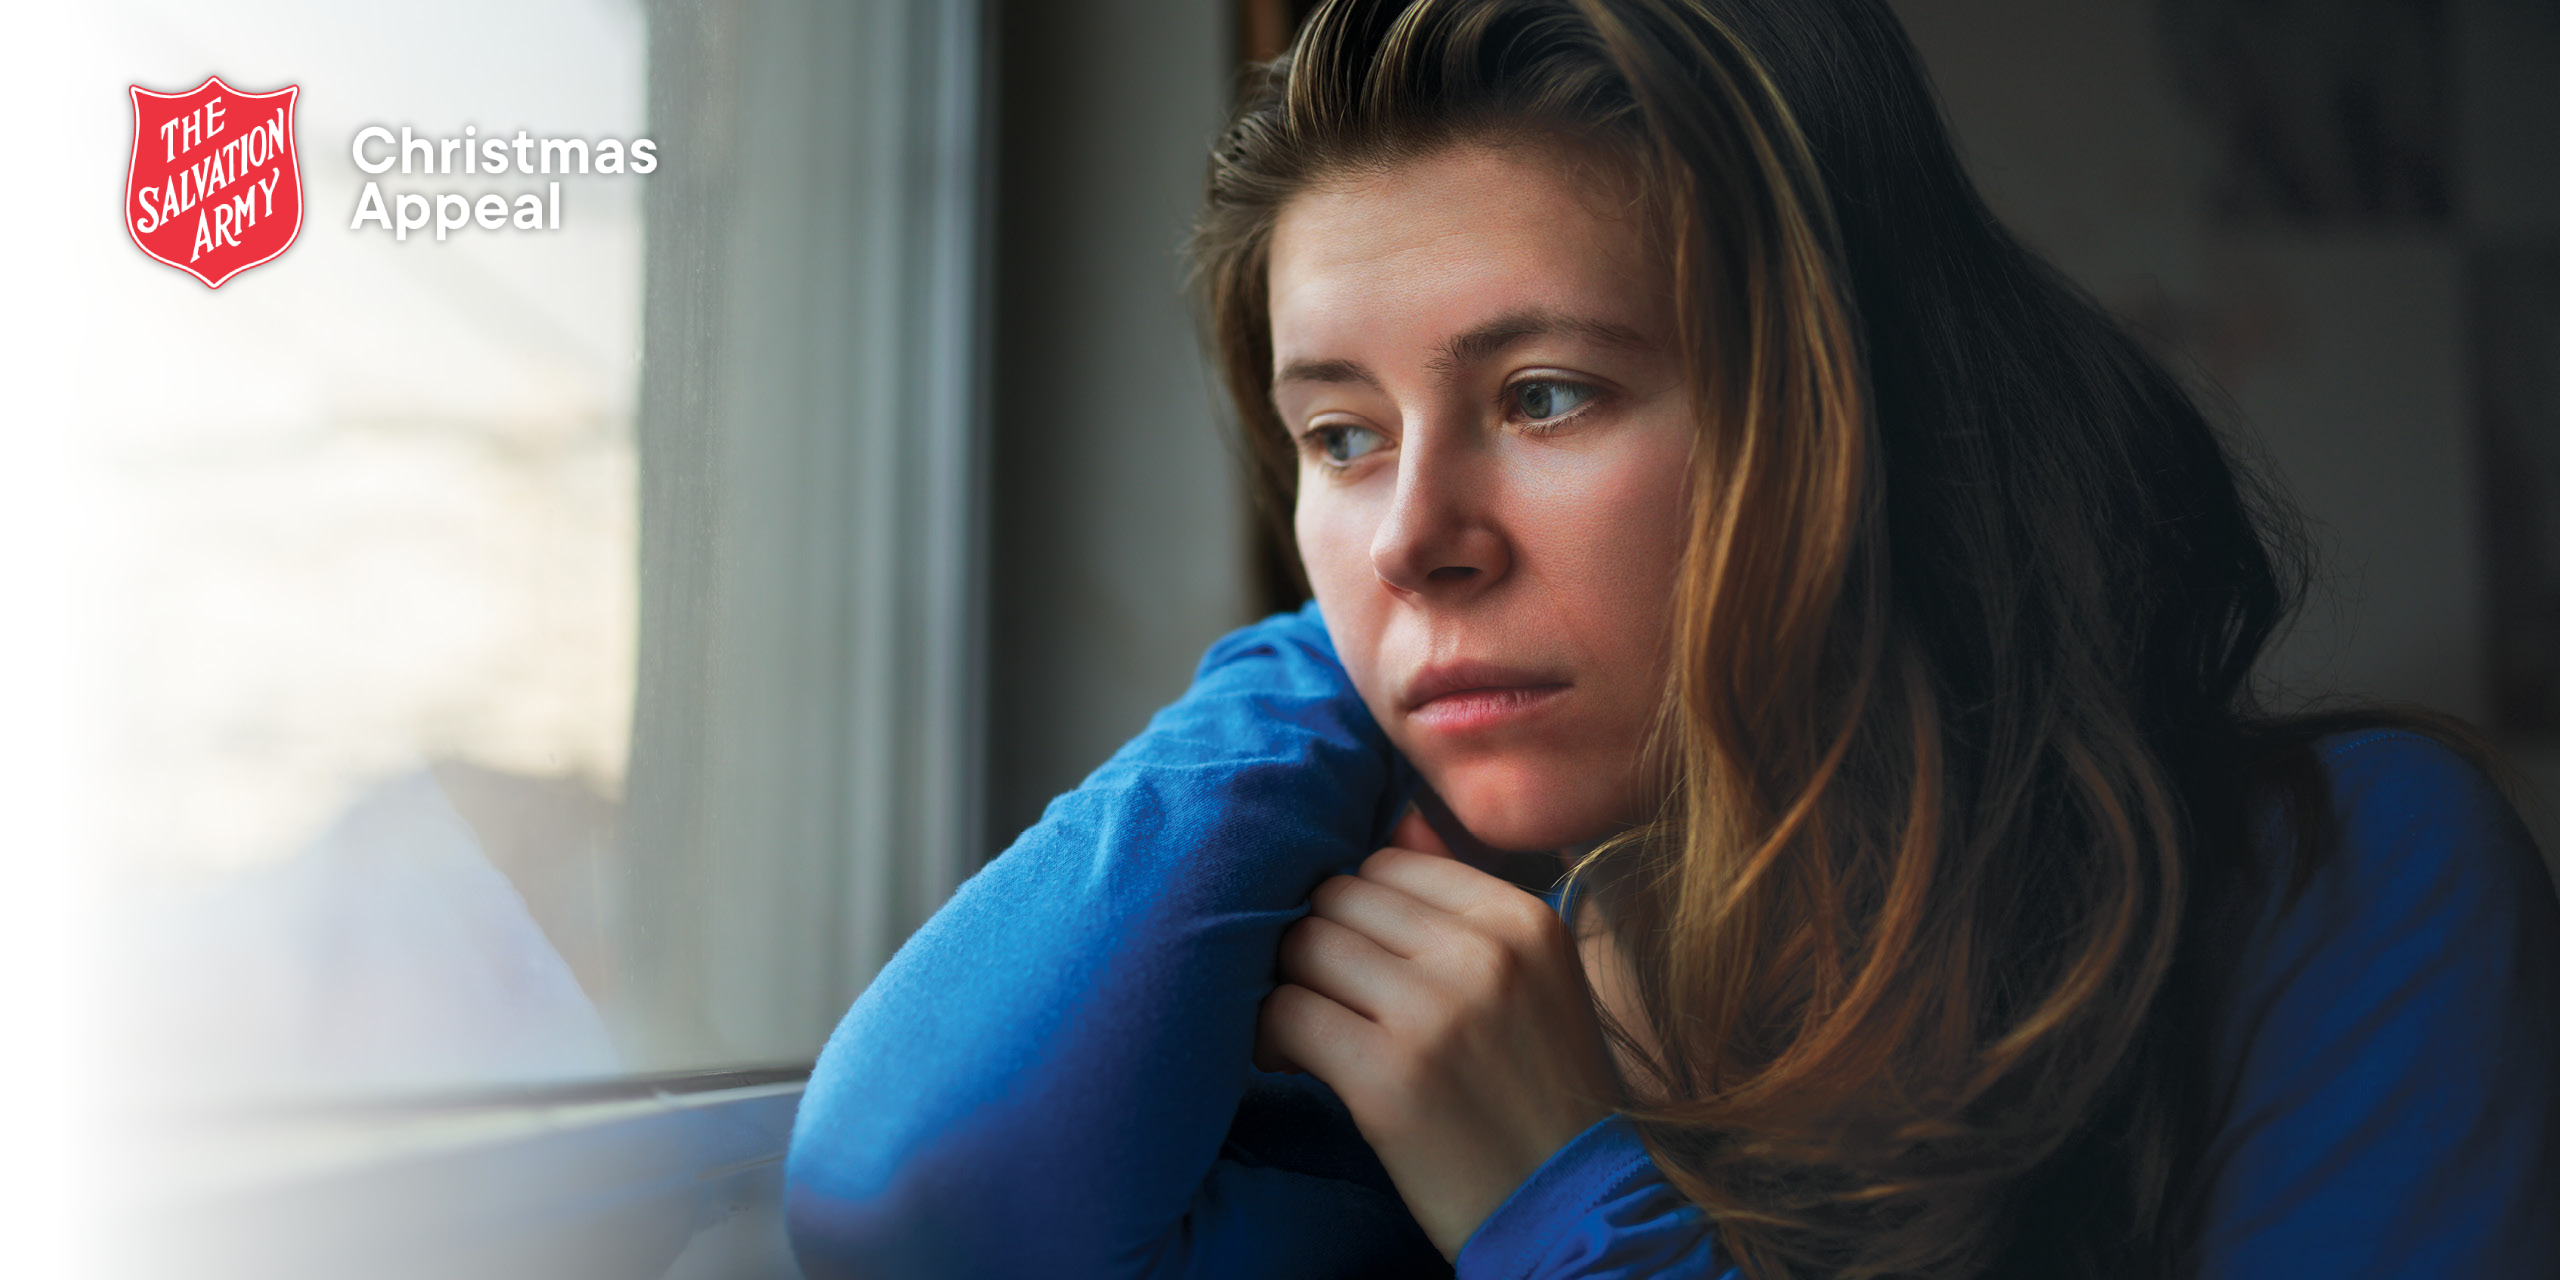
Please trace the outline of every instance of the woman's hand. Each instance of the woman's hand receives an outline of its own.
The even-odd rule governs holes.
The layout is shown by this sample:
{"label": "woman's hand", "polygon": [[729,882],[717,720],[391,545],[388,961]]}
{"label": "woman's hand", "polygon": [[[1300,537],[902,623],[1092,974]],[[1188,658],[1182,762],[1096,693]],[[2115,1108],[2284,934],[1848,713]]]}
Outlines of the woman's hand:
{"label": "woman's hand", "polygon": [[1364,861],[1357,876],[1335,876],[1314,890],[1311,913],[1285,933],[1279,953],[1280,985],[1262,1005],[1256,1057],[1266,1069],[1303,1070],[1322,1080],[1342,1098],[1420,1224],[1443,1254],[1453,1258],[1474,1229],[1555,1151],[1613,1110],[1619,1090],[1571,934],[1541,899],[1455,859],[1417,816],[1407,816],[1390,845]]}

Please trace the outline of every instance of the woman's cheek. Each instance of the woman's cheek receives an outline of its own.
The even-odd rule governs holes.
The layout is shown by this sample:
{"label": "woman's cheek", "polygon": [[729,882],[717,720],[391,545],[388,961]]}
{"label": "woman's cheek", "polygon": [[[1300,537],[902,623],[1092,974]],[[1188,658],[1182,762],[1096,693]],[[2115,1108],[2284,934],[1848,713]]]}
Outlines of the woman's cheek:
{"label": "woman's cheek", "polygon": [[1363,526],[1361,511],[1343,495],[1325,488],[1331,478],[1302,471],[1293,525],[1300,558],[1340,660],[1363,699],[1382,724],[1390,723],[1378,674],[1378,653],[1388,603],[1368,554],[1375,530]]}

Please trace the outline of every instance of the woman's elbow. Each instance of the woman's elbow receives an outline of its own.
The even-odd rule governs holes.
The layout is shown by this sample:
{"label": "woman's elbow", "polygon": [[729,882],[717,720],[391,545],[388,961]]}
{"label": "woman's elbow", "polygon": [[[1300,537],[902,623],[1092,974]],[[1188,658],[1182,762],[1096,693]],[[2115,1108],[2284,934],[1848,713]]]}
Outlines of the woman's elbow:
{"label": "woman's elbow", "polygon": [[936,1212],[932,1196],[921,1194],[910,1171],[889,1164],[865,1169],[820,1144],[796,1137],[786,1170],[785,1223],[791,1249],[808,1280],[972,1274],[974,1270],[956,1251],[964,1247],[967,1233],[949,1229],[960,1224],[936,1222],[949,1214]]}

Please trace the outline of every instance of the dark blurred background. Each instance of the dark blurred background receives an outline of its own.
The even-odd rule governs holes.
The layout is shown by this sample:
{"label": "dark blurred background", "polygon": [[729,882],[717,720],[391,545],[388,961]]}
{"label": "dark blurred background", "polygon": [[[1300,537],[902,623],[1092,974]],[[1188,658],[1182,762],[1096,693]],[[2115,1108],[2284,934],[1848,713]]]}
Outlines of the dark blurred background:
{"label": "dark blurred background", "polygon": [[[1975,177],[1999,215],[2187,370],[2305,510],[2322,553],[2323,581],[2270,673],[2288,695],[2332,693],[2430,704],[2491,728],[2542,794],[2560,794],[2560,62],[2560,6],[2538,0],[1897,0]],[[1204,156],[1244,64],[1284,48],[1304,0],[1229,0],[1225,6],[1102,0],[1079,5],[1006,5],[1000,51],[992,706],[987,837],[998,848],[1177,691],[1204,642],[1242,619],[1290,602],[1271,540],[1245,508],[1236,458],[1180,285],[1176,248],[1198,196]],[[2548,851],[2556,842],[2548,803],[2532,814]]]}

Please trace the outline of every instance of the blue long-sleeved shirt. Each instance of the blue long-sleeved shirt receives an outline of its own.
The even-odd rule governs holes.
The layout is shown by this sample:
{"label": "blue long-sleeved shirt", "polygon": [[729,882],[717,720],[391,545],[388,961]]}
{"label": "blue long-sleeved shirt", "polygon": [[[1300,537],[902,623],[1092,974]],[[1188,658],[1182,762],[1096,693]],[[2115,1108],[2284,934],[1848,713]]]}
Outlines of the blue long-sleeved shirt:
{"label": "blue long-sleeved shirt", "polygon": [[[1347,682],[1313,606],[1238,631],[1211,647],[1190,690],[965,886],[894,958],[849,1012],[818,1062],[800,1112],[788,1168],[791,1239],[810,1276],[1343,1276],[1447,1273],[1340,1105],[1318,1082],[1253,1071],[1249,1048],[1280,936],[1324,877],[1349,870],[1382,842],[1413,780]],[[2437,744],[2384,730],[2324,742],[2340,845],[2300,895],[2271,895],[2237,955],[2212,1056],[2227,1115],[2198,1172],[2208,1182],[2195,1250],[2202,1276],[2560,1276],[2560,910],[2528,837],[2486,780]],[[1455,1262],[1460,1277],[1734,1276],[1703,1215],[1670,1187],[1623,1122],[1599,1123],[1554,1155],[1476,1230]]]}

